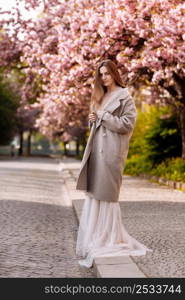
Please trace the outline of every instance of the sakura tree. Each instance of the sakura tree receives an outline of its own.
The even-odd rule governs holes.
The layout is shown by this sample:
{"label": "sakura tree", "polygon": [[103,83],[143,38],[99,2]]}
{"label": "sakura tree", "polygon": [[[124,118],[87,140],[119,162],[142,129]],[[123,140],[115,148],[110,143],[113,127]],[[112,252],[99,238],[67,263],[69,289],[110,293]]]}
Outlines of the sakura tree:
{"label": "sakura tree", "polygon": [[166,102],[173,106],[178,115],[182,137],[182,155],[185,159],[185,94],[184,85],[185,71],[184,67],[185,61],[185,34],[184,27],[185,19],[184,15],[185,9],[185,4],[183,0],[99,0],[95,2],[91,0],[72,0],[64,1],[60,0],[44,1],[25,0],[28,9],[42,5],[43,10],[39,17],[36,21],[23,22],[20,30],[24,30],[24,40],[21,45],[21,62],[27,66],[26,71],[40,82],[41,91],[37,97],[37,101],[41,108],[41,113],[37,121],[37,125],[43,133],[51,137],[62,134],[66,131],[65,139],[69,139],[71,130],[75,127],[86,128],[86,119],[88,111],[91,90],[93,83],[93,75],[98,62],[102,59],[109,58],[113,59],[118,65],[126,84],[136,90],[144,86],[150,87],[151,94],[150,99],[153,103],[157,101]]}
{"label": "sakura tree", "polygon": [[[2,76],[2,81],[5,82],[12,94],[12,102],[15,97],[18,106],[17,111],[14,117],[16,121],[14,125],[14,134],[18,134],[20,137],[20,146],[19,151],[21,156],[23,149],[22,150],[23,142],[23,131],[29,131],[28,140],[28,145],[31,136],[29,135],[36,130],[35,123],[36,117],[39,112],[39,103],[35,103],[36,99],[38,95],[38,88],[40,92],[39,82],[25,63],[22,63],[20,58],[22,54],[22,48],[24,44],[24,40],[23,37],[25,25],[28,22],[21,18],[20,10],[16,7],[11,12],[7,11],[1,11],[0,28],[1,26],[0,37],[0,68]],[[29,146],[28,149],[29,152]]]}

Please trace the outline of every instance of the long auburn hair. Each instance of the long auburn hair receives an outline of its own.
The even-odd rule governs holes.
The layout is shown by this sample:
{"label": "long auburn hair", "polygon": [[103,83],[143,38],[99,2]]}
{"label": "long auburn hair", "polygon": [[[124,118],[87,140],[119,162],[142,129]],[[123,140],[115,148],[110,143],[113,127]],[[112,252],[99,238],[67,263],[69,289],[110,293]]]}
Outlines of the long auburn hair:
{"label": "long auburn hair", "polygon": [[121,87],[125,87],[125,86],[118,71],[116,64],[111,60],[110,59],[106,59],[106,60],[101,61],[97,67],[96,72],[95,70],[95,75],[93,83],[94,85],[91,96],[90,109],[90,111],[94,111],[94,109],[99,108],[97,107],[101,104],[104,94],[106,93],[107,89],[103,84],[100,75],[100,68],[103,66],[105,66],[112,77],[115,81],[117,85]]}

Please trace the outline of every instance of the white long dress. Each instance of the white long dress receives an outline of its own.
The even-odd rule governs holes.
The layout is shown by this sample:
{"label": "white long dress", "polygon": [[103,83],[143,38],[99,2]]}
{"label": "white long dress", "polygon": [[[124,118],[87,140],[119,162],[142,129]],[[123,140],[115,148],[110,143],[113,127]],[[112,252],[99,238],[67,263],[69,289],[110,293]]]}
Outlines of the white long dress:
{"label": "white long dress", "polygon": [[153,251],[149,249],[144,245],[129,235],[124,226],[122,222],[121,211],[119,202],[115,202],[101,201],[95,199],[91,193],[85,191],[85,201],[83,207],[78,230],[76,248],[76,254],[82,258],[79,262],[80,265],[88,268],[92,267],[94,258],[102,256],[126,256],[130,255],[135,256],[145,255],[147,251]]}
{"label": "white long dress", "polygon": [[76,249],[76,254],[82,257],[82,259],[78,261],[80,265],[88,268],[92,267],[94,258],[96,257],[109,256],[136,256],[145,255],[147,251],[153,251],[149,249],[144,245],[129,235],[124,226],[122,222],[120,205],[119,202],[113,202],[101,201],[94,199],[92,194],[86,192],[85,194],[86,196],[83,208],[78,231]]}

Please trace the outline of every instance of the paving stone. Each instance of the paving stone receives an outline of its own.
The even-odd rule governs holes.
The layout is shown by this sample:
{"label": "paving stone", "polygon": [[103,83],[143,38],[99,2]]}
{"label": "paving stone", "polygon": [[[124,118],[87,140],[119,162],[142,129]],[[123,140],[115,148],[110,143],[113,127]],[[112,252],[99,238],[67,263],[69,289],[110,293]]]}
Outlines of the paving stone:
{"label": "paving stone", "polygon": [[19,161],[0,161],[0,208],[1,212],[0,225],[1,229],[0,234],[0,277],[14,277],[29,278],[33,277],[37,278],[41,277],[78,278],[83,278],[96,277],[92,269],[86,269],[79,266],[75,251],[76,238],[78,226],[73,209],[64,192],[64,184],[61,179],[61,175],[58,171],[58,164],[51,160],[34,159],[30,160],[26,160]]}

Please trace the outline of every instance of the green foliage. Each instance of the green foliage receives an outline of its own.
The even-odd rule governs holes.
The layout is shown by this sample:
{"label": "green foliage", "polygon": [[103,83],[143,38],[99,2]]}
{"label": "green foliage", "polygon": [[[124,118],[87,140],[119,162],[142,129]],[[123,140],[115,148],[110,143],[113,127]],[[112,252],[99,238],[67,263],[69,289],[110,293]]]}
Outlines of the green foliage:
{"label": "green foliage", "polygon": [[171,180],[185,182],[185,161],[181,158],[169,158],[154,167],[153,168],[152,162],[146,159],[146,157],[142,156],[133,155],[132,157],[127,159],[126,165],[124,170],[124,174],[134,175],[147,174],[153,175]]}
{"label": "green foliage", "polygon": [[[146,131],[145,135],[145,139],[147,147],[148,155],[148,159],[155,164],[161,163],[164,159],[181,156],[181,137],[180,130],[177,123],[176,116],[167,112],[166,108],[163,108],[153,116],[153,119],[150,127]],[[165,112],[166,114],[167,117],[165,119]]]}
{"label": "green foliage", "polygon": [[167,158],[181,156],[181,137],[180,130],[177,123],[176,117],[171,111],[169,107],[158,108],[152,105],[147,113],[147,111],[143,112],[140,109],[138,112],[138,116],[136,124],[133,135],[131,139],[128,158],[135,154],[142,155],[149,160],[154,164],[158,164]]}
{"label": "green foliage", "polygon": [[7,145],[11,140],[12,139],[16,123],[16,115],[15,117],[17,106],[17,102],[13,97],[10,91],[4,86],[0,84],[0,144],[3,145]]}
{"label": "green foliage", "polygon": [[166,178],[170,180],[179,181],[184,181],[185,183],[185,160],[184,160],[181,158],[174,158],[170,159],[167,159],[156,167],[155,169],[151,170],[150,174]]}
{"label": "green foliage", "polygon": [[138,116],[135,128],[130,143],[129,152],[124,171],[124,173],[132,175],[137,175],[146,173],[174,180],[185,181],[185,161],[180,158],[181,154],[181,137],[176,118],[169,107],[164,107],[160,108],[152,106],[145,112],[138,110]]}
{"label": "green foliage", "polygon": [[136,155],[133,155],[129,158],[127,159],[124,171],[124,173],[132,175],[138,175],[144,173],[149,173],[152,168],[152,162],[148,160],[145,156],[141,155],[140,155],[134,154]]}
{"label": "green foliage", "polygon": [[138,110],[138,115],[135,127],[133,134],[131,138],[129,149],[128,157],[132,157],[133,155],[137,155],[144,154],[146,147],[147,147],[146,142],[144,138],[145,132],[147,130],[149,121],[149,114],[145,113],[140,110]]}

